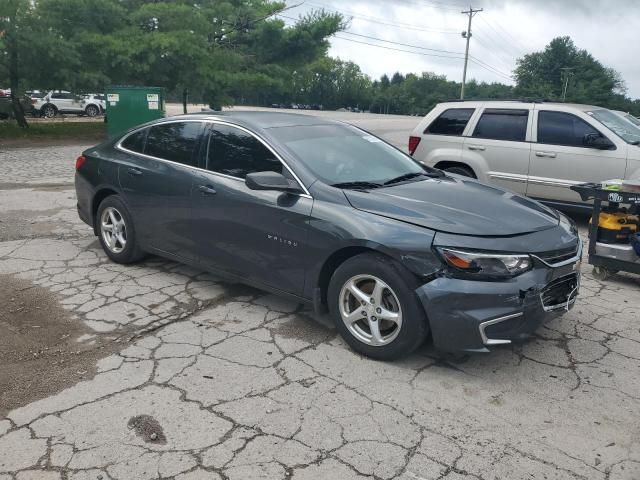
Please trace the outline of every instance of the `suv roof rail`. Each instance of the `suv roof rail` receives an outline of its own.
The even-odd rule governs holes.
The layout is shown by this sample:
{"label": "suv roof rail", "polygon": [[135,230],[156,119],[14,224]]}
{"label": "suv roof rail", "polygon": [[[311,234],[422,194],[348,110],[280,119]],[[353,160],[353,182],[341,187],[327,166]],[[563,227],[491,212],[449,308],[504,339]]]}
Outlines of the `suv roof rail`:
{"label": "suv roof rail", "polygon": [[450,99],[439,103],[469,102],[474,101],[512,102],[535,103],[557,102],[557,100],[550,99],[546,98],[530,97],[506,98],[497,98],[475,97],[476,98],[458,99]]}

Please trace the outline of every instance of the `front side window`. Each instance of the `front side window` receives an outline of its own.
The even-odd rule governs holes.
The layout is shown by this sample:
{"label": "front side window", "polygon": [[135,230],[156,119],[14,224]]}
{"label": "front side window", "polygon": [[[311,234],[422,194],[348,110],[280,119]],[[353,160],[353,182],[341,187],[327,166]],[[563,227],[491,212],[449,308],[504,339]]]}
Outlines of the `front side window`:
{"label": "front side window", "polygon": [[472,136],[478,138],[525,142],[528,118],[528,110],[503,109],[485,109]]}
{"label": "front side window", "polygon": [[194,153],[197,145],[202,126],[202,122],[174,122],[159,124],[149,127],[144,152],[147,155],[191,166],[197,166],[197,159]]}
{"label": "front side window", "polygon": [[121,144],[123,148],[138,153],[143,153],[144,149],[145,141],[148,129],[144,129],[136,132],[130,135],[123,140]]}
{"label": "front side window", "polygon": [[437,118],[431,123],[424,133],[444,135],[461,136],[465,129],[467,124],[475,109],[469,108],[455,108],[446,110]]}
{"label": "front side window", "polygon": [[256,137],[240,129],[224,125],[216,125],[210,134],[207,158],[207,169],[216,172],[243,179],[250,173],[269,171],[283,173],[283,165],[268,148],[263,145]]}
{"label": "front side window", "polygon": [[572,114],[563,112],[549,111],[540,111],[538,114],[538,131],[537,142],[542,144],[584,147],[586,146],[586,136],[589,135],[601,136],[600,132],[583,120]]}

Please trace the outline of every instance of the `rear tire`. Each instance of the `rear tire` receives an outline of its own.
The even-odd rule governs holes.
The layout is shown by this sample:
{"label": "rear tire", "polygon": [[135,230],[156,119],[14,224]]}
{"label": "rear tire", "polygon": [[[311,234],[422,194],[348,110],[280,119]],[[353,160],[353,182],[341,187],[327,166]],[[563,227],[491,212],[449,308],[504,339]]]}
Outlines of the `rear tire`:
{"label": "rear tire", "polygon": [[100,112],[99,108],[94,105],[88,105],[85,110],[85,114],[89,117],[96,117]]}
{"label": "rear tire", "polygon": [[145,255],[144,251],[139,248],[137,241],[133,220],[126,206],[119,196],[112,195],[105,198],[100,204],[98,208],[95,220],[97,227],[98,235],[102,248],[110,259],[116,263],[125,264],[134,263],[142,259]]}
{"label": "rear tire", "polygon": [[445,171],[451,173],[455,174],[472,178],[477,178],[473,171],[470,168],[462,166],[451,166],[453,167],[446,168]]}
{"label": "rear tire", "polygon": [[400,264],[391,258],[375,253],[364,253],[348,259],[336,269],[329,284],[328,295],[329,310],[342,337],[356,351],[369,357],[380,360],[393,360],[409,354],[424,342],[429,330],[427,320],[421,304],[414,291],[416,286],[412,280],[412,275]]}
{"label": "rear tire", "polygon": [[48,105],[43,106],[41,110],[41,113],[43,117],[48,118],[52,118],[56,116],[57,112],[57,108],[50,104],[46,104]]}

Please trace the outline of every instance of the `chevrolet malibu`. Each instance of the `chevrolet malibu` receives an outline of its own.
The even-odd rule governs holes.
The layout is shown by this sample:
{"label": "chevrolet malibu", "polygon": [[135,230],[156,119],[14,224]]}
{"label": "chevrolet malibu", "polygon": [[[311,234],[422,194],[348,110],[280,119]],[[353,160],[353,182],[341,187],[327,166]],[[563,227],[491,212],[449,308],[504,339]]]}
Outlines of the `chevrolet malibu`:
{"label": "chevrolet malibu", "polygon": [[578,292],[581,243],[574,223],[559,212],[515,193],[427,167],[373,135],[350,125],[304,115],[264,112],[204,113],[168,118],[146,124],[86,151],[77,159],[75,181],[80,218],[92,227],[107,256],[116,263],[134,263],[149,253],[209,270],[224,278],[258,287],[310,305],[318,313],[328,311],[342,336],[354,350],[373,358],[391,360],[415,350],[430,334],[437,349],[454,352],[487,352],[491,346],[522,340],[531,334],[541,323],[572,308]]}

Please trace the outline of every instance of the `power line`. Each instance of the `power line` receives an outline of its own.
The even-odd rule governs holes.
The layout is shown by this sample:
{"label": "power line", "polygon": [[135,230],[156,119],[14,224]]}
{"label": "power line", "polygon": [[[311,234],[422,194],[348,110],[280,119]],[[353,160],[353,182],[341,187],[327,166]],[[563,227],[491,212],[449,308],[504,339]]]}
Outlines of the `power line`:
{"label": "power line", "polygon": [[437,29],[401,22],[391,22],[375,17],[359,14],[349,10],[338,8],[325,6],[325,5],[306,2],[306,4],[315,7],[350,16],[357,19],[392,27],[412,30],[417,31],[438,33],[447,34],[459,34],[458,30],[447,30]]}
{"label": "power line", "polygon": [[[430,48],[416,45],[388,40],[377,37],[349,32],[341,32],[342,36],[344,34],[368,39],[389,44],[420,50],[420,52],[371,43],[369,42],[344,37],[336,34],[334,37],[349,42],[406,53],[410,53],[425,56],[463,60],[464,53]],[[469,61],[486,70],[507,80],[511,81],[512,77],[493,66],[469,54]],[[278,16],[293,21],[299,20],[289,16],[278,14]],[[426,53],[425,50],[429,52],[438,52],[436,53]]]}
{"label": "power line", "polygon": [[344,31],[340,33],[350,35],[374,40],[382,42],[395,44],[397,45],[426,50],[457,55],[464,55],[464,52],[458,52],[431,48],[414,45],[388,40],[383,39],[376,37]]}
{"label": "power line", "polygon": [[505,46],[509,46],[512,51],[519,57],[527,51],[515,45],[515,41],[513,38],[509,39],[505,35],[501,33],[487,20],[481,17],[481,20],[491,31],[492,40],[496,42],[496,44],[501,46],[501,48]]}

